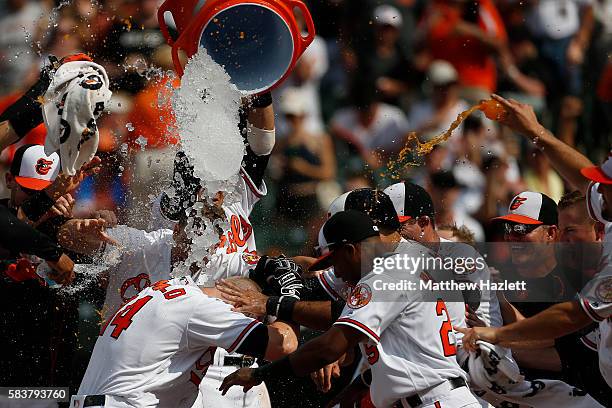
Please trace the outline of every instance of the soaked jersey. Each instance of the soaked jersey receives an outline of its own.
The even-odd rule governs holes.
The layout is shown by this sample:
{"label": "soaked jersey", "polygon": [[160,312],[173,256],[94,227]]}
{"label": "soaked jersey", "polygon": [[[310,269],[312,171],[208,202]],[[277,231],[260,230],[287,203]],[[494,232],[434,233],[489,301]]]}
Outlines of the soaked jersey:
{"label": "soaked jersey", "polygon": [[79,389],[78,395],[103,394],[109,396],[105,407],[191,407],[197,396],[198,387],[212,361],[217,346],[232,351],[238,348],[255,327],[261,323],[242,314],[231,311],[231,306],[218,299],[207,296],[194,283],[190,276],[166,281],[159,281],[142,291],[105,322],[101,329],[86,372]]}
{"label": "soaked jersey", "polygon": [[[380,275],[372,272],[362,278],[351,292],[341,316],[334,324],[348,326],[361,332],[367,337],[367,341],[359,345],[361,350],[372,370],[371,397],[375,406],[390,406],[399,399],[428,389],[452,378],[459,377],[466,378],[466,374],[459,366],[456,359],[457,346],[450,315],[445,303],[442,299],[432,300],[423,291],[405,289],[411,282],[417,289],[424,276],[422,269],[411,273],[397,269],[386,269]],[[422,256],[419,244],[399,249],[398,252],[411,254],[416,257]],[[389,257],[398,257],[397,252]]]}

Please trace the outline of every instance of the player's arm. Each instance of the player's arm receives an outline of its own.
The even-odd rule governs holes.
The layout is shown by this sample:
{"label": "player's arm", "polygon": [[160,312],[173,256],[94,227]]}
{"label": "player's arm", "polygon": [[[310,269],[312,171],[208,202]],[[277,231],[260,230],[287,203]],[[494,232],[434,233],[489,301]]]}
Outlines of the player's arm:
{"label": "player's arm", "polygon": [[285,322],[278,320],[269,325],[260,325],[253,330],[244,341],[235,351],[256,357],[261,357],[269,361],[275,361],[295,351],[298,346],[298,337],[299,327],[291,325]]}
{"label": "player's arm", "polygon": [[509,100],[494,94],[493,98],[502,104],[508,113],[505,118],[500,119],[499,122],[509,127],[515,131],[525,136],[535,143],[547,157],[553,166],[560,174],[567,181],[580,191],[585,192],[588,187],[589,181],[581,174],[580,170],[585,167],[593,166],[592,162],[579,152],[555,137],[552,133],[542,126],[538,121],[532,106],[518,102],[514,100]]}
{"label": "player's arm", "polygon": [[455,328],[464,334],[463,343],[467,349],[475,350],[475,341],[481,340],[507,347],[512,347],[523,342],[547,340],[551,340],[566,335],[589,325],[592,321],[577,301],[571,301],[557,304],[533,316],[509,325],[498,328],[479,327],[470,329]]}
{"label": "player's arm", "polygon": [[[317,330],[327,330],[340,315],[344,306],[344,301],[315,300],[309,301],[302,301],[287,297],[268,296],[254,290],[242,289],[228,280],[217,281],[216,287],[223,293],[224,299],[232,303],[235,311],[243,313],[251,313],[257,315],[269,315],[277,317],[285,321],[289,321]],[[325,292],[312,289],[313,286],[317,286],[316,278],[305,279],[306,292],[305,297],[309,299],[324,298],[329,298]]]}
{"label": "player's arm", "polygon": [[347,352],[360,342],[367,341],[366,336],[357,330],[348,326],[334,326],[322,335],[310,341],[288,356],[262,367],[254,369],[240,369],[224,379],[220,389],[224,395],[232,385],[243,385],[245,391],[265,380],[290,376],[304,376],[338,360]]}
{"label": "player's arm", "polygon": [[271,93],[268,92],[251,99],[243,109],[241,116],[241,127],[246,133],[245,137],[247,145],[246,149],[246,153],[243,159],[243,169],[258,188],[262,185],[264,174],[266,168],[275,143],[275,134],[274,113]]}

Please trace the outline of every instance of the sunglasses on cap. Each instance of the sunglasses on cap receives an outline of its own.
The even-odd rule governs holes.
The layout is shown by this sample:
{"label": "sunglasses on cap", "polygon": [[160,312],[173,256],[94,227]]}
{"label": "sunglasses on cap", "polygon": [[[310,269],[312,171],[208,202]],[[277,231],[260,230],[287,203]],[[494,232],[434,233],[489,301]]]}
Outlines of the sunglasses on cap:
{"label": "sunglasses on cap", "polygon": [[542,225],[543,224],[532,224],[510,223],[504,223],[504,231],[506,235],[514,234],[521,235],[526,235],[530,233]]}

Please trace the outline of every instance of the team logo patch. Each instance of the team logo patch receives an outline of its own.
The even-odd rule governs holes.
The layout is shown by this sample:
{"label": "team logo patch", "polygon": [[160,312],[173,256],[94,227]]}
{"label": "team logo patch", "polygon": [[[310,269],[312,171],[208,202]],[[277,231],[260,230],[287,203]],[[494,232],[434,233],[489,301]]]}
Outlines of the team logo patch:
{"label": "team logo patch", "polygon": [[353,288],[347,302],[347,306],[354,309],[358,309],[367,305],[370,301],[372,297],[372,290],[368,285],[364,283],[360,283]]}
{"label": "team logo patch", "polygon": [[55,162],[41,158],[36,162],[35,168],[36,172],[41,175],[47,175],[51,169],[52,164]]}
{"label": "team logo patch", "polygon": [[247,264],[252,265],[256,265],[258,262],[260,258],[258,255],[249,253],[243,253],[242,256],[242,258]]}
{"label": "team logo patch", "polygon": [[513,211],[518,209],[527,199],[519,196],[518,198],[517,196],[511,204],[510,209],[511,210]]}
{"label": "team logo patch", "polygon": [[612,277],[608,277],[608,278],[599,283],[595,290],[595,295],[601,302],[606,303],[612,303]]}

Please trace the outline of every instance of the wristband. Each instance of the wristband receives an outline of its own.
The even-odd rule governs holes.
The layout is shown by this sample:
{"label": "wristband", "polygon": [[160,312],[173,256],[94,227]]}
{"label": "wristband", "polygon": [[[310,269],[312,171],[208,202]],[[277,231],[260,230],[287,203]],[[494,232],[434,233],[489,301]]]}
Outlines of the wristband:
{"label": "wristband", "polygon": [[272,316],[277,316],[279,310],[280,304],[280,297],[278,296],[271,296],[267,298],[266,307],[266,314]]}
{"label": "wristband", "polygon": [[23,212],[29,220],[35,222],[39,219],[50,209],[55,205],[55,201],[50,197],[46,194],[43,189],[35,194],[22,204],[21,208]]}
{"label": "wristband", "polygon": [[254,369],[252,373],[253,378],[258,381],[264,381],[269,380],[273,378],[283,378],[295,375],[291,366],[290,361],[288,356],[271,363],[258,368]]}
{"label": "wristband", "polygon": [[270,91],[269,91],[262,94],[252,97],[250,101],[250,105],[254,108],[264,108],[270,106],[272,103],[272,95]]}

